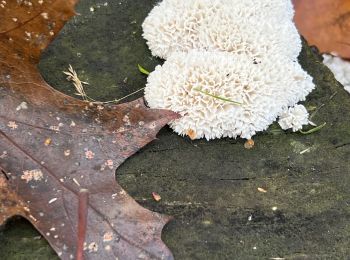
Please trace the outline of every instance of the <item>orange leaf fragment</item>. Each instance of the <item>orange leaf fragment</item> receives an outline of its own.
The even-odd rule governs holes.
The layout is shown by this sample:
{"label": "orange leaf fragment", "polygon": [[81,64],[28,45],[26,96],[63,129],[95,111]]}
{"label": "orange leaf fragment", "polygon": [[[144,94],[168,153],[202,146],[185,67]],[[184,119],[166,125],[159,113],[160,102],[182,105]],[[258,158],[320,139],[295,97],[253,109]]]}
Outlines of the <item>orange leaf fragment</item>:
{"label": "orange leaf fragment", "polygon": [[47,138],[44,143],[46,145],[44,146],[49,146],[51,144],[52,140],[51,138]]}
{"label": "orange leaf fragment", "polygon": [[152,192],[153,199],[157,202],[159,202],[161,200],[161,196],[157,193],[156,192]]}
{"label": "orange leaf fragment", "polygon": [[299,31],[306,39],[310,44],[315,45],[319,48],[321,52],[329,53],[333,52],[344,58],[350,58],[350,1],[346,0],[293,0],[295,8],[295,22]]}
{"label": "orange leaf fragment", "polygon": [[192,129],[188,129],[190,130],[187,130],[186,134],[188,135],[191,140],[192,140],[196,139],[196,135],[197,136],[195,131]]}
{"label": "orange leaf fragment", "polygon": [[245,148],[248,149],[252,149],[253,148],[255,144],[253,140],[251,139],[250,139],[246,141],[244,145]]}

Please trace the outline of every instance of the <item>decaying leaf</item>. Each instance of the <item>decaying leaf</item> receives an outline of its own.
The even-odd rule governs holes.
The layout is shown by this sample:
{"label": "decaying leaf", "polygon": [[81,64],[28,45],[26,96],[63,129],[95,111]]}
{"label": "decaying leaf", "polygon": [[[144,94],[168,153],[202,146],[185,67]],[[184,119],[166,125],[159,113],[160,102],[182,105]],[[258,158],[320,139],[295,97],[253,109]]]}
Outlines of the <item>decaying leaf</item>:
{"label": "decaying leaf", "polygon": [[350,58],[350,1],[346,0],[293,0],[296,12],[295,19],[296,24],[300,32],[307,40],[310,44],[315,45],[321,50],[319,51],[328,53],[333,52],[344,58]]}
{"label": "decaying leaf", "polygon": [[254,148],[255,143],[253,139],[249,139],[244,143],[244,147],[247,149],[251,149]]}
{"label": "decaying leaf", "polygon": [[161,196],[156,192],[152,192],[153,199],[157,202],[159,202],[161,200]]}
{"label": "decaying leaf", "polygon": [[142,99],[116,106],[100,106],[72,98],[56,91],[45,82],[37,70],[37,65],[41,53],[58,33],[66,21],[75,14],[73,10],[77,0],[48,0],[32,1],[3,1],[0,10],[0,157],[0,225],[13,215],[20,215],[29,220],[49,242],[52,247],[63,260],[75,258],[77,238],[77,216],[78,194],[81,189],[88,189],[89,195],[86,245],[84,253],[86,259],[172,259],[171,253],[161,240],[161,230],[170,218],[142,208],[116,183],[114,174],[116,169],[123,161],[149,142],[153,140],[158,130],[169,121],[177,117],[173,112],[147,109]]}

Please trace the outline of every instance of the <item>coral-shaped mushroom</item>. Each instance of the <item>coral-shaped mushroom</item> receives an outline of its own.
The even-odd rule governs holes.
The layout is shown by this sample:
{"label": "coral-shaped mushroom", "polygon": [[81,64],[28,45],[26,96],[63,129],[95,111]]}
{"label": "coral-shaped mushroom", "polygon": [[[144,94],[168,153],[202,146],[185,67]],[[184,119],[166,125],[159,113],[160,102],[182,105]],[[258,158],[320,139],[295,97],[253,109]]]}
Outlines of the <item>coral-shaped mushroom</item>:
{"label": "coral-shaped mushroom", "polygon": [[183,116],[169,125],[180,135],[189,135],[193,138],[202,138],[211,139],[225,137],[240,137],[249,139],[259,131],[265,130],[284,111],[289,107],[304,99],[314,87],[311,77],[296,63],[291,62],[286,63],[282,60],[267,60],[262,64],[253,63],[250,56],[219,52],[206,52],[193,50],[186,53],[173,53],[162,66],[157,66],[154,72],[150,74],[145,91],[145,97],[150,107],[168,109],[179,113]]}
{"label": "coral-shaped mushroom", "polygon": [[295,132],[298,131],[302,129],[303,125],[308,125],[309,123],[309,114],[306,109],[303,105],[297,105],[294,107],[290,107],[289,109],[282,113],[278,122],[281,127],[283,130],[292,129],[294,133]]}
{"label": "coral-shaped mushroom", "polygon": [[180,51],[187,52],[192,49],[205,50],[216,50],[225,51],[237,54],[246,54],[256,61],[260,61],[266,58],[270,59],[274,56],[282,57],[295,61],[301,49],[301,42],[300,37],[292,21],[294,11],[290,0],[251,0],[247,1],[235,0],[164,0],[153,9],[143,23],[143,35],[146,40],[153,55],[166,59],[173,53]]}
{"label": "coral-shaped mushroom", "polygon": [[183,117],[169,124],[177,133],[189,136],[194,139],[204,137],[208,139],[239,136],[248,140],[259,131],[263,131],[280,116],[282,126],[297,129],[307,121],[299,106],[293,107],[300,101],[304,100],[314,87],[312,79],[301,67],[296,59],[301,50],[301,40],[296,28],[292,21],[294,12],[291,0],[252,0],[248,1],[234,0],[164,0],[155,7],[143,23],[144,36],[153,54],[167,60],[163,66],[158,66],[154,72],[150,74],[145,91],[145,97],[150,107],[167,109],[180,113]]}
{"label": "coral-shaped mushroom", "polygon": [[346,91],[350,93],[350,65],[349,61],[343,60],[342,58],[335,56],[327,54],[323,54],[324,59],[323,63],[329,67],[334,74],[335,78],[343,85]]}

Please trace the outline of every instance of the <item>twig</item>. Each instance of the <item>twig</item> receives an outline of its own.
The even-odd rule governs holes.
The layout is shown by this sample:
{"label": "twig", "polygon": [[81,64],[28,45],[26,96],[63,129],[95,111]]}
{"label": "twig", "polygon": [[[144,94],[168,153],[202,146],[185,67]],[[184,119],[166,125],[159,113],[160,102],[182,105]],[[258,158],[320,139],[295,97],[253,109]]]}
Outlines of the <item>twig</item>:
{"label": "twig", "polygon": [[86,234],[87,225],[88,205],[89,196],[88,191],[87,189],[81,189],[79,192],[78,198],[79,202],[78,209],[78,229],[77,246],[76,259],[79,260],[84,260],[84,245]]}
{"label": "twig", "polygon": [[338,91],[337,91],[331,95],[329,99],[331,100],[332,99],[337,95]]}

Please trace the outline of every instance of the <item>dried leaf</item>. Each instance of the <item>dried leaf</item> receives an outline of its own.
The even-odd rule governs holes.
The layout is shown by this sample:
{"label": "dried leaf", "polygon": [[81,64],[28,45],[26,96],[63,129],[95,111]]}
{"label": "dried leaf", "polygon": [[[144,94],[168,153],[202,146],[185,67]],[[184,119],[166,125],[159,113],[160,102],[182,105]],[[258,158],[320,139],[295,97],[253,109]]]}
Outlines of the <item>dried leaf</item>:
{"label": "dried leaf", "polygon": [[189,138],[192,140],[195,140],[197,136],[196,132],[192,129],[188,129],[190,130],[187,130],[186,135],[190,137]]}
{"label": "dried leaf", "polygon": [[152,192],[153,199],[157,202],[159,202],[161,200],[161,196],[157,193],[156,192]]}
{"label": "dried leaf", "polygon": [[350,58],[350,1],[346,0],[293,0],[296,12],[295,19],[296,24],[300,32],[307,40],[310,44],[315,45],[323,52],[329,53],[334,52],[344,58]]}
{"label": "dried leaf", "polygon": [[254,148],[255,143],[253,139],[248,139],[244,144],[245,149],[250,149]]}
{"label": "dried leaf", "polygon": [[0,8],[0,164],[0,225],[14,215],[21,215],[30,221],[48,241],[53,248],[62,259],[70,259],[75,256],[77,247],[78,197],[80,189],[88,189],[89,195],[85,259],[172,259],[171,253],[161,240],[161,230],[170,218],[140,207],[115,181],[115,169],[139,149],[154,139],[156,134],[168,121],[177,118],[177,114],[168,111],[147,109],[142,99],[116,106],[103,106],[84,102],[57,92],[44,81],[37,69],[41,53],[58,33],[68,19],[74,15],[73,8],[78,0],[45,0],[35,1],[3,1],[4,8]]}

